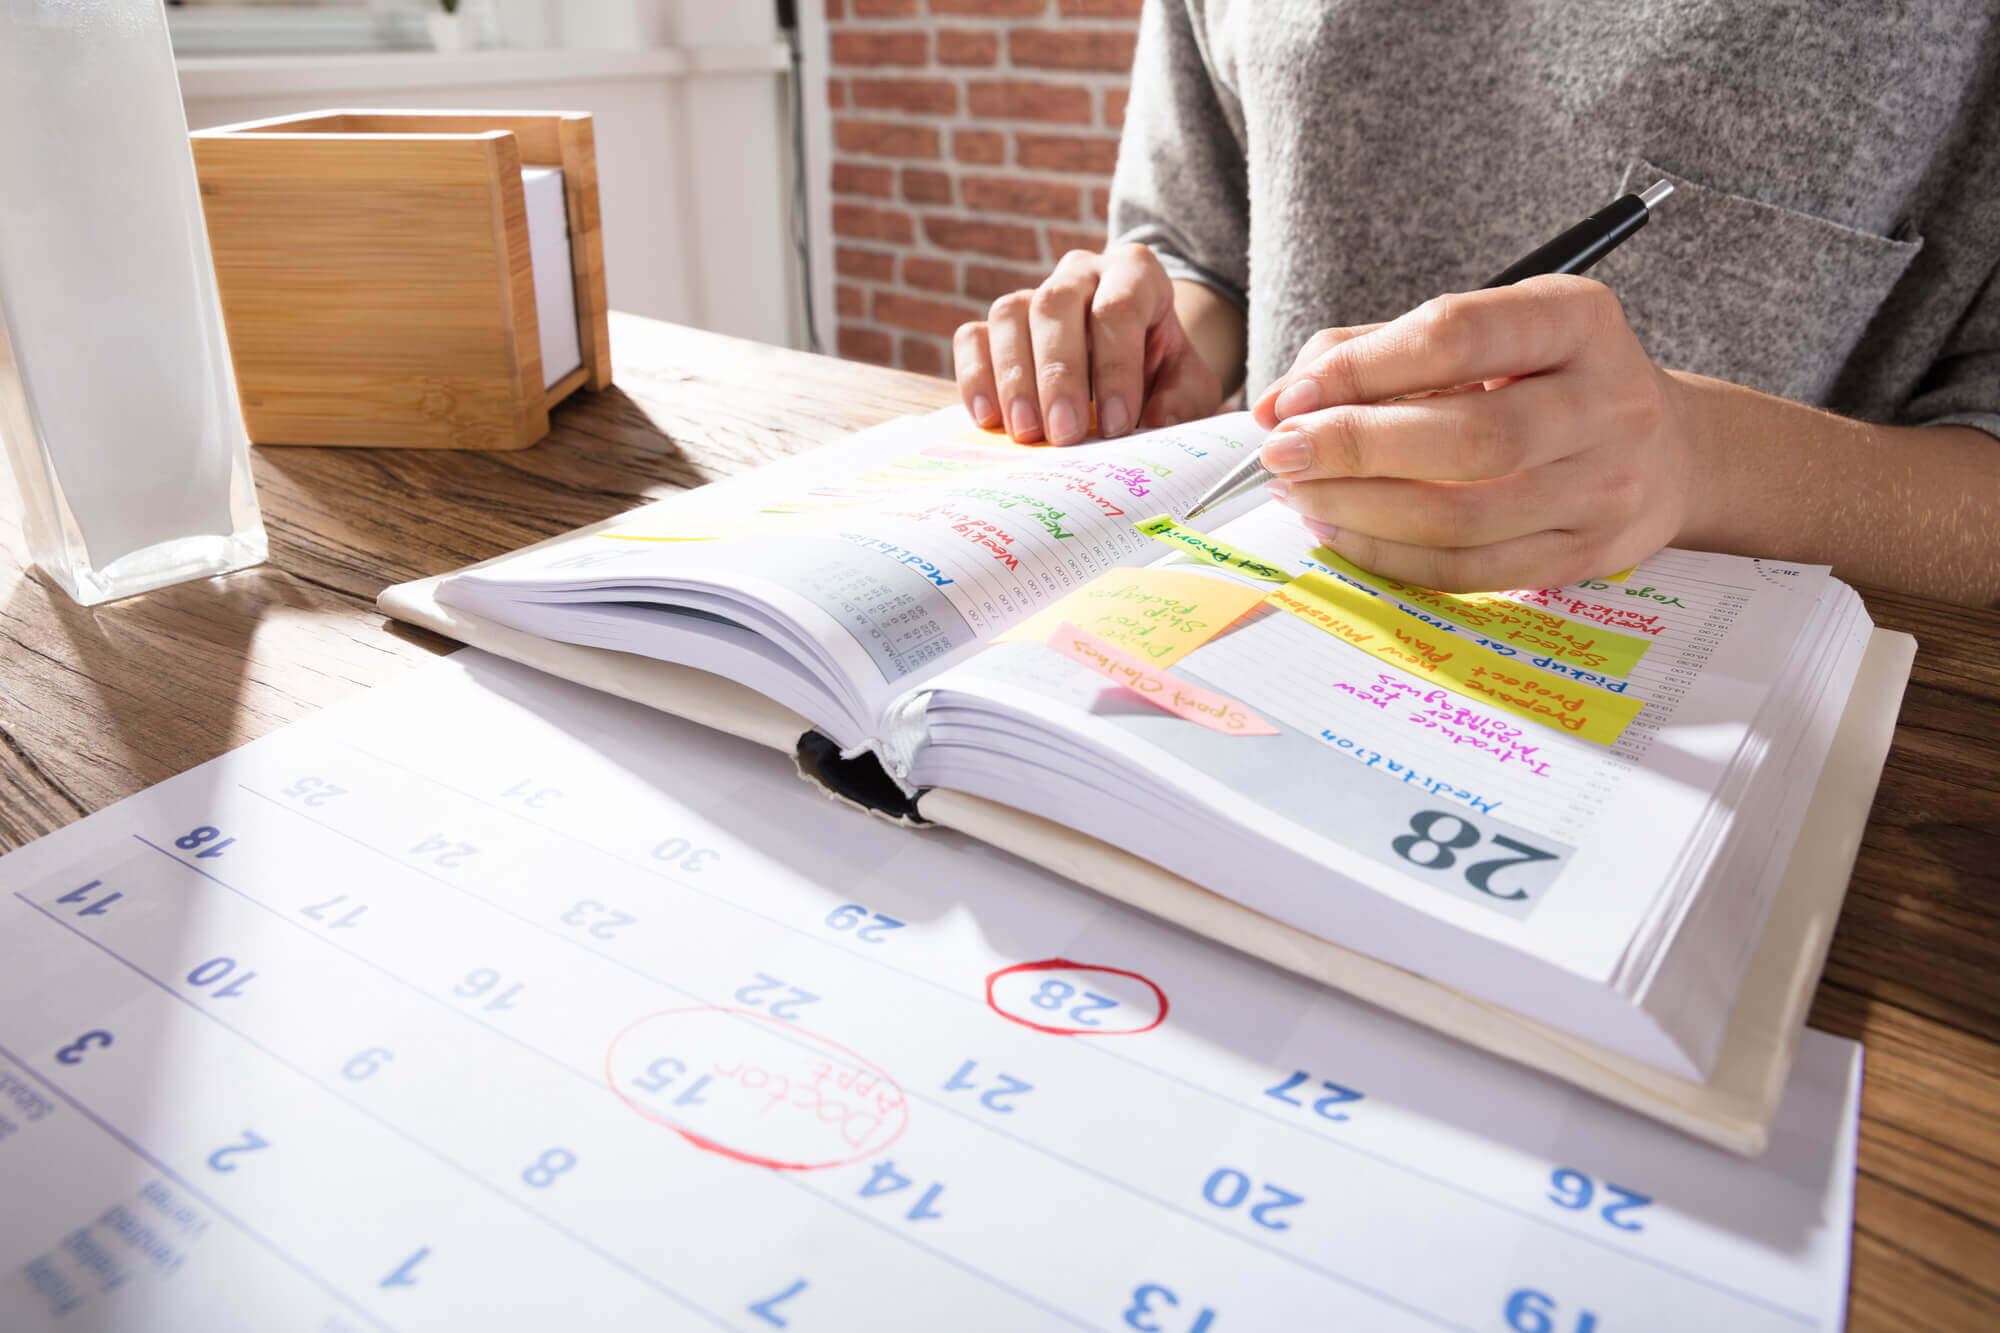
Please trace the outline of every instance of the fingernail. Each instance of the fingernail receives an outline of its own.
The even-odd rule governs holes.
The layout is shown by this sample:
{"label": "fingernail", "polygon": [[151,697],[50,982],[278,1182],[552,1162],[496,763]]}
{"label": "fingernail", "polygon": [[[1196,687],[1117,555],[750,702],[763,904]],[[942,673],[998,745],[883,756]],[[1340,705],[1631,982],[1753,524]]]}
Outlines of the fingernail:
{"label": "fingernail", "polygon": [[1015,400],[1008,414],[1010,433],[1019,439],[1040,433],[1040,418],[1037,406],[1034,400],[1024,397]]}
{"label": "fingernail", "polygon": [[1314,536],[1324,544],[1330,544],[1338,537],[1338,529],[1314,518],[1304,517],[1302,521],[1304,527]]}
{"label": "fingernail", "polygon": [[1322,397],[1319,383],[1310,379],[1302,379],[1293,383],[1280,393],[1274,403],[1274,410],[1280,419],[1316,410],[1321,406]]}
{"label": "fingernail", "polygon": [[1276,500],[1282,503],[1287,501],[1291,489],[1288,483],[1274,478],[1265,487],[1266,491]]}
{"label": "fingernail", "polygon": [[1260,458],[1267,470],[1278,473],[1295,471],[1304,468],[1311,460],[1310,442],[1299,432],[1287,431],[1270,437],[1262,447]]}
{"label": "fingernail", "polygon": [[1049,410],[1047,435],[1051,443],[1060,444],[1069,443],[1084,434],[1078,410],[1066,399],[1057,401]]}
{"label": "fingernail", "polygon": [[1106,437],[1120,436],[1126,433],[1130,424],[1129,410],[1122,398],[1115,396],[1099,400],[1098,419],[1102,435]]}
{"label": "fingernail", "polygon": [[997,416],[997,407],[992,400],[982,395],[974,397],[973,406],[973,415],[976,422],[983,427],[992,425]]}

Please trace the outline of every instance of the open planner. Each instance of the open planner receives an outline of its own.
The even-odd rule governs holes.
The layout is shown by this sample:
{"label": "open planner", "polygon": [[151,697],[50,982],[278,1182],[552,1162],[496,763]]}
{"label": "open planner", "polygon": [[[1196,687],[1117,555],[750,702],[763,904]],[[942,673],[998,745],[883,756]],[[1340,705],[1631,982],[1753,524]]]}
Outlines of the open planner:
{"label": "open planner", "polygon": [[1862,1052],[1853,1043],[1807,1031],[1758,1160],[1744,1159],[1119,903],[950,829],[899,827],[832,804],[759,745],[471,650],[426,665],[0,857],[0,1318],[7,1333],[357,1333],[361,1330],[1105,1330],[1146,1333],[1325,1328],[1581,1333],[1659,1329],[1836,1330],[1844,1315]]}
{"label": "open planner", "polygon": [[1620,575],[1567,587],[1459,597],[1395,584],[1319,550],[1287,512],[1252,495],[1198,534],[1171,519],[1262,438],[1245,414],[1063,450],[1025,446],[970,428],[957,410],[905,420],[455,575],[388,591],[384,609],[534,665],[781,747],[836,793],[897,817],[949,823],[1202,932],[1564,1077],[1740,1151],[1757,1151],[1776,1106],[1907,673],[1909,640],[1873,633],[1857,596],[1821,568],[1669,550]]}

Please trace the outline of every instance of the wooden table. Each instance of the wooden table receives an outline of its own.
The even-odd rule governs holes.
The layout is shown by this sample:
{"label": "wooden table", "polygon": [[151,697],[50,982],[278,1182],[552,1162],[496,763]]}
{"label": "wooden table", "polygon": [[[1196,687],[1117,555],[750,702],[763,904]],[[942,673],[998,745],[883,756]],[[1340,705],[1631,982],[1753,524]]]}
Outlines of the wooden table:
{"label": "wooden table", "polygon": [[[256,451],[256,477],[273,553],[266,567],[86,611],[30,571],[12,489],[0,484],[0,849],[10,849],[455,646],[432,634],[384,621],[373,600],[385,584],[446,571],[894,416],[956,401],[949,385],[933,379],[786,351],[614,314],[615,389],[570,400],[543,443],[517,454],[272,448]],[[1851,1303],[1853,1329],[2000,1328],[2000,611],[1969,610],[1896,594],[1866,593],[1876,623],[1915,634],[1921,649],[1812,1022],[1867,1046]]]}

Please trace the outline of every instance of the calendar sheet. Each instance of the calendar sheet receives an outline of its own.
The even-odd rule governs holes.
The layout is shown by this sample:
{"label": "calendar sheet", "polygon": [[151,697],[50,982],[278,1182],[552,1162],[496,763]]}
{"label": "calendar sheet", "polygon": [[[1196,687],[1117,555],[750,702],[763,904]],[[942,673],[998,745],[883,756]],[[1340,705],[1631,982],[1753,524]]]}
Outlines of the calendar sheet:
{"label": "calendar sheet", "polygon": [[1189,1333],[1283,1327],[1609,1333],[1648,1328],[1839,1328],[1845,1305],[1861,1051],[1808,1031],[1766,1157],[1749,1163],[1105,900],[958,834],[895,828],[826,802],[771,751],[469,651],[235,751],[0,860],[0,1325],[10,1330],[479,1328],[1102,1329]]}

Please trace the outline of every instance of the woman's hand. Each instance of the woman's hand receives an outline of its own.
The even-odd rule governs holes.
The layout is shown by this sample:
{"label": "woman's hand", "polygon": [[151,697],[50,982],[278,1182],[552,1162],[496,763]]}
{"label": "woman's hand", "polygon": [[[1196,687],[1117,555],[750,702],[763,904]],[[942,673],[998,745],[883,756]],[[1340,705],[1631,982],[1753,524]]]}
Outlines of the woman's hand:
{"label": "woman's hand", "polygon": [[1104,254],[1072,250],[1037,289],[1012,292],[994,301],[987,320],[959,326],[953,344],[956,379],[967,410],[983,428],[1004,428],[1020,443],[1076,444],[1090,432],[1093,399],[1098,430],[1105,438],[1125,435],[1137,424],[1153,428],[1212,415],[1220,405],[1223,390],[1216,374],[1197,352],[1176,311],[1176,286],[1149,248],[1130,243]]}
{"label": "woman's hand", "polygon": [[1544,276],[1506,287],[1437,298],[1386,325],[1326,331],[1308,342],[1290,371],[1267,389],[1254,406],[1255,419],[1275,432],[1262,447],[1262,461],[1277,477],[1271,488],[1327,546],[1363,568],[1434,589],[1463,591],[1558,585],[1627,568],[1666,545],[1684,526],[1692,500],[1695,446],[1680,382],[1649,360],[1607,286],[1574,276]]}

